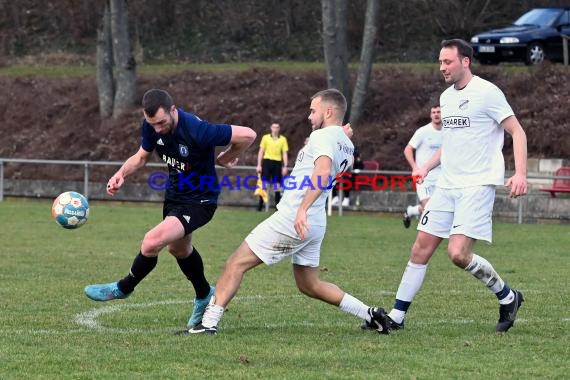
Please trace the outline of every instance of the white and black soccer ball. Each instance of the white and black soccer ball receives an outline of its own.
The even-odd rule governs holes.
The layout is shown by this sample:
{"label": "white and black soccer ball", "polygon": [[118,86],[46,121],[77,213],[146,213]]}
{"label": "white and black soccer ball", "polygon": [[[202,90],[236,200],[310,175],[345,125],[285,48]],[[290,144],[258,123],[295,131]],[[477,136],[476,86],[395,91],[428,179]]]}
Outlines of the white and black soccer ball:
{"label": "white and black soccer ball", "polygon": [[59,225],[67,229],[74,229],[82,226],[87,222],[89,215],[89,204],[87,198],[78,192],[69,191],[61,194],[54,200],[52,207],[52,216]]}

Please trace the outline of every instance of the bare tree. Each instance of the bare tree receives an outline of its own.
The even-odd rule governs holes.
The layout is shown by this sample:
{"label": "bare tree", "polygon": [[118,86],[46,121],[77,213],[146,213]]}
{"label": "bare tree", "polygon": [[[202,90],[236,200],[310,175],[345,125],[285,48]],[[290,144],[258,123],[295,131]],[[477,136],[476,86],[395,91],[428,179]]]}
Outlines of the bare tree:
{"label": "bare tree", "polygon": [[115,94],[113,110],[113,117],[117,117],[134,104],[136,77],[136,64],[132,52],[128,28],[128,14],[125,0],[111,0],[110,4],[111,22],[111,30],[113,49],[113,54],[115,85]]}
{"label": "bare tree", "polygon": [[100,112],[102,117],[118,117],[133,105],[136,91],[136,63],[132,51],[128,28],[128,14],[125,0],[106,0],[105,9],[101,26],[98,31],[97,43],[97,80],[99,95]]}
{"label": "bare tree", "polygon": [[472,34],[474,29],[481,24],[483,19],[495,15],[501,2],[496,2],[495,7],[496,11],[489,11],[491,0],[442,0],[434,1],[422,0],[428,14],[441,33],[446,36],[456,35],[454,36],[468,35]]}
{"label": "bare tree", "polygon": [[321,0],[322,12],[323,36],[324,54],[327,71],[327,83],[329,88],[336,88],[344,94],[350,104],[351,95],[348,66],[348,55],[346,29],[347,21],[347,0]]}
{"label": "bare tree", "polygon": [[350,122],[352,126],[356,126],[362,116],[371,73],[374,59],[375,45],[378,28],[378,18],[380,9],[379,0],[367,0],[366,14],[360,60],[359,69],[353,95],[350,116]]}
{"label": "bare tree", "polygon": [[322,9],[323,39],[325,62],[327,70],[327,83],[329,88],[333,87],[343,92],[350,106],[346,116],[355,125],[361,117],[370,77],[374,55],[375,42],[378,29],[379,0],[367,0],[364,30],[359,69],[353,99],[349,80],[347,34],[346,28],[347,22],[347,0],[321,0]]}
{"label": "bare tree", "polygon": [[102,21],[97,31],[96,73],[98,92],[100,114],[102,118],[107,118],[111,116],[113,112],[113,106],[115,90],[113,76],[113,63],[110,20],[110,12],[108,3],[106,3]]}

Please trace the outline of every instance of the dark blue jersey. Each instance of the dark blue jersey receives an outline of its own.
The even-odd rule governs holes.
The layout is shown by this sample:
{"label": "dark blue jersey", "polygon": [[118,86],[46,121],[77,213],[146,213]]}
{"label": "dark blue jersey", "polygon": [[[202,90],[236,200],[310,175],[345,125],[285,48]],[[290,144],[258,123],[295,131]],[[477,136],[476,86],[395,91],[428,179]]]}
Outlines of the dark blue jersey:
{"label": "dark blue jersey", "polygon": [[173,133],[165,134],[158,134],[151,125],[144,120],[142,126],[142,140],[141,147],[148,152],[156,151],[160,158],[169,166],[169,183],[165,193],[165,200],[185,203],[189,202],[203,204],[216,204],[220,192],[218,179],[215,168],[215,146],[224,146],[230,143],[232,133],[230,124],[211,124],[193,114],[186,112],[178,108],[178,123]]}

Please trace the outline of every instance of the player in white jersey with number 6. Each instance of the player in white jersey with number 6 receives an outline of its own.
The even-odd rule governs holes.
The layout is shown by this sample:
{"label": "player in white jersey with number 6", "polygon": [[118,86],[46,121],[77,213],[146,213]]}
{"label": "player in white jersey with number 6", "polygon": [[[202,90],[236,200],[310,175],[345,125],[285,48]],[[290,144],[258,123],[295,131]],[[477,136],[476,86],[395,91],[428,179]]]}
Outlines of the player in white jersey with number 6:
{"label": "player in white jersey with number 6", "polygon": [[179,332],[196,334],[203,333],[213,335],[217,333],[217,326],[228,304],[237,292],[245,272],[263,263],[271,265],[291,256],[294,277],[299,290],[306,295],[336,306],[342,310],[363,319],[374,329],[383,334],[389,334],[387,315],[382,308],[370,307],[341,289],[335,284],[323,281],[319,277],[320,251],[326,228],[326,218],[325,203],[334,178],[340,173],[345,171],[352,165],[354,146],[349,137],[351,130],[341,127],[347,107],[346,99],[338,90],[330,89],[316,93],[312,98],[309,117],[313,130],[308,142],[298,154],[294,168],[283,187],[285,191],[275,213],[255,228],[235,252],[228,258],[223,272],[217,283],[214,296],[207,307],[201,324],[189,330],[183,330]]}
{"label": "player in white jersey with number 6", "polygon": [[[389,314],[392,329],[403,328],[405,315],[414,297],[419,291],[425,277],[428,261],[444,238],[448,238],[448,256],[456,266],[468,272],[481,281],[497,297],[499,304],[499,319],[495,329],[499,332],[505,332],[513,326],[519,308],[524,299],[521,292],[510,288],[487,260],[472,252],[476,241],[481,240],[492,243],[492,213],[496,186],[510,186],[510,197],[518,197],[527,193],[526,169],[527,149],[525,133],[502,92],[497,86],[471,73],[473,50],[467,42],[457,39],[442,41],[439,58],[440,68],[446,82],[452,85],[441,94],[440,101],[443,132],[442,148],[426,165],[412,174],[425,177],[429,170],[441,163],[441,170],[435,191],[420,218],[417,237],[411,251],[411,255],[397,292],[394,307]],[[502,150],[505,129],[512,137],[515,163],[515,174],[504,183],[504,161]]]}

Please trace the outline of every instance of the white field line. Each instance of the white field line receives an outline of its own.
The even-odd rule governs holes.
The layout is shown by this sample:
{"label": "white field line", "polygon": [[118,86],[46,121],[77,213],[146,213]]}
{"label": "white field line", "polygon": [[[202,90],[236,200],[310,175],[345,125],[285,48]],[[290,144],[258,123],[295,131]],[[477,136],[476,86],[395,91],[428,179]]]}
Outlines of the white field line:
{"label": "white field line", "polygon": [[[118,303],[99,307],[74,315],[73,321],[81,327],[75,329],[61,330],[40,329],[36,330],[28,329],[8,330],[4,329],[0,330],[0,334],[41,335],[63,335],[73,333],[85,333],[86,329],[97,332],[128,333],[144,333],[163,332],[170,333],[185,326],[164,327],[152,329],[128,328],[116,328],[104,326],[98,322],[98,318],[103,315],[122,312],[129,309],[138,309],[164,305],[192,304],[187,300],[163,300],[154,302],[140,303]],[[258,328],[262,327],[268,329],[282,329],[294,327],[311,327],[322,326],[322,323],[314,323],[298,320],[300,321],[287,321],[265,324],[241,322],[239,324],[223,323],[220,327],[225,330],[236,329]],[[474,319],[456,319],[420,320],[413,319],[414,326],[429,326],[445,324],[462,325],[475,323]],[[295,295],[256,295],[238,296],[233,300],[245,302],[255,302],[272,299],[285,299],[306,298],[302,294]],[[532,319],[518,318],[516,323],[529,323],[540,322]],[[326,325],[335,326],[346,326],[346,322],[338,321],[331,321]],[[393,296],[395,292],[380,291],[374,293]],[[561,322],[570,322],[570,318],[560,318]]]}
{"label": "white field line", "polygon": [[[11,335],[59,335],[84,334],[88,331],[104,333],[129,334],[150,333],[162,333],[171,334],[185,326],[165,327],[151,329],[123,328],[116,328],[99,326],[95,328],[84,326],[83,328],[64,330],[50,330],[46,329],[38,330],[23,329],[13,330],[0,330],[0,335],[8,334]],[[245,323],[241,322],[238,324],[226,323],[222,323],[220,327],[220,331],[227,330],[239,330],[264,328],[270,330],[276,330],[293,328],[298,327],[315,327],[313,328],[323,327],[323,323],[314,323],[306,320],[290,321],[292,320],[275,323]],[[443,319],[430,321],[414,319],[413,323],[414,327],[425,327],[443,325],[468,325],[476,322],[471,319],[463,319],[447,320]],[[331,321],[326,324],[327,327],[336,327],[343,328],[347,327],[347,323],[343,321]],[[538,323],[539,319],[534,321],[530,319],[518,318],[516,324]],[[359,322],[355,320],[354,328],[359,330]],[[570,318],[564,318],[560,320],[566,322],[570,322]],[[139,307],[149,306],[152,304],[140,304]],[[173,302],[172,304],[184,303],[182,302]],[[544,323],[543,318],[539,322]]]}
{"label": "white field line", "polygon": [[[130,333],[172,330],[177,328],[169,329],[164,328],[158,329],[116,328],[103,326],[97,320],[99,316],[106,314],[120,312],[127,309],[134,308],[145,308],[160,305],[188,304],[188,300],[165,300],[156,302],[131,304],[129,303],[124,303],[96,308],[76,315],[75,322],[82,327],[97,331]],[[305,296],[299,294],[295,295],[255,295],[239,296],[235,297],[235,301],[250,302],[257,302],[261,300],[276,299],[285,299],[304,298]],[[455,319],[453,320],[441,319],[437,321],[414,321],[415,325],[422,326],[444,324],[462,325],[476,323],[471,319]],[[311,327],[317,325],[307,321],[302,321],[296,322],[288,321],[278,323],[264,324],[263,326],[268,329],[277,329],[308,326]],[[223,323],[220,327],[224,329],[237,329],[259,327],[259,324],[252,324],[240,322],[239,324],[229,324]],[[330,325],[337,326],[342,326],[346,324],[340,321],[336,322],[331,321]],[[394,292],[383,291],[379,291],[380,294],[393,296]],[[527,321],[523,318],[518,318],[518,323]]]}
{"label": "white field line", "polygon": [[[140,329],[118,329],[102,326],[97,320],[100,315],[120,312],[125,309],[136,308],[143,308],[161,305],[188,304],[190,302],[186,300],[165,300],[161,301],[146,303],[135,303],[137,304],[125,303],[117,304],[96,308],[76,315],[74,319],[78,325],[94,330],[114,331],[119,330],[127,330],[130,332],[144,331]],[[303,295],[276,295],[270,296],[252,295],[250,296],[239,296],[234,298],[239,301],[254,302],[266,299],[284,299],[301,298]],[[150,330],[143,330],[148,332]]]}

